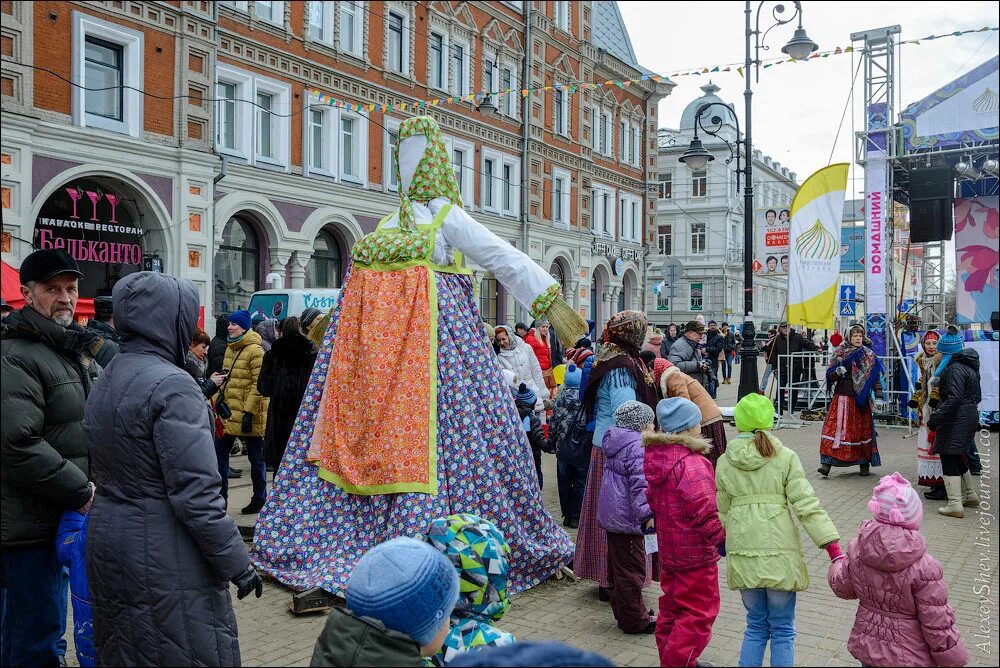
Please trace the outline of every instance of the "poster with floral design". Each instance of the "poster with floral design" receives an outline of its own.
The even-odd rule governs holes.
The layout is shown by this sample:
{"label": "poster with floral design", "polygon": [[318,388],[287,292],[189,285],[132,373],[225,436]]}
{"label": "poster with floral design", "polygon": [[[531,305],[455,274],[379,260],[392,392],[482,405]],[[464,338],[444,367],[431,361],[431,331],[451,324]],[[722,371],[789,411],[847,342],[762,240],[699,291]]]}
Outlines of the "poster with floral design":
{"label": "poster with floral design", "polygon": [[1000,218],[998,214],[998,196],[965,199],[956,199],[954,203],[956,263],[957,321],[963,324],[978,323],[989,324],[992,311],[997,310],[1000,296],[1000,254],[998,250],[998,238],[1000,234]]}

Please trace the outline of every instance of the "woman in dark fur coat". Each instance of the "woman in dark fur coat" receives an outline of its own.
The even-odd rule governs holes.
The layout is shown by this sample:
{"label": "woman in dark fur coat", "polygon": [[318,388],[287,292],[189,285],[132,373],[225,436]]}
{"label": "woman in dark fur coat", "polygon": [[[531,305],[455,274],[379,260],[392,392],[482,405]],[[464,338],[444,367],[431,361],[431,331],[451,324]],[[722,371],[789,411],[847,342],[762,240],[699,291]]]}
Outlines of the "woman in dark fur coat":
{"label": "woman in dark fur coat", "polygon": [[268,470],[276,471],[279,466],[316,358],[316,348],[303,332],[298,318],[290,317],[279,322],[279,337],[265,355],[258,381],[258,392],[264,397],[270,397],[264,441],[265,462]]}

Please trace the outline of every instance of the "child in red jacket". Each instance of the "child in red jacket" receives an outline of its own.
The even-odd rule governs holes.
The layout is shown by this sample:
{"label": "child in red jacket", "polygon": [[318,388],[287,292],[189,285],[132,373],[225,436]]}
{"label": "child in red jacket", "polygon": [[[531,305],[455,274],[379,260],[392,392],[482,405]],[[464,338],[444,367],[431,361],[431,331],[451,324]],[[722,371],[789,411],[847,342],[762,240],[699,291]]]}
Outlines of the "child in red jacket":
{"label": "child in red jacket", "polygon": [[656,415],[661,433],[645,434],[644,472],[648,482],[647,499],[653,512],[658,539],[661,591],[655,635],[661,666],[697,666],[699,657],[709,643],[713,624],[720,610],[717,563],[725,536],[717,511],[715,477],[712,465],[705,456],[712,446],[701,438],[701,412],[694,403],[682,397],[663,399],[657,405]]}

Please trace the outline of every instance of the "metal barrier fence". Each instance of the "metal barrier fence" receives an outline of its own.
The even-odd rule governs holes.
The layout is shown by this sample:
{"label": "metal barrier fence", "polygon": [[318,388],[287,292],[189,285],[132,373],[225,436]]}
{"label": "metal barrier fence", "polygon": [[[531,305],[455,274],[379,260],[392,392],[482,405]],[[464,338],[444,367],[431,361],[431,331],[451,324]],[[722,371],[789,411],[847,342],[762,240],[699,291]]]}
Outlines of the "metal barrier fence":
{"label": "metal barrier fence", "polygon": [[[778,415],[775,424],[775,428],[801,426],[805,422],[793,414],[805,403],[805,410],[827,409],[833,396],[833,384],[827,391],[826,372],[833,360],[833,352],[822,351],[816,352],[805,351],[778,356],[778,362],[773,371],[775,382],[762,389],[766,395],[774,401]],[[914,389],[914,383],[910,375],[909,358],[902,356],[885,356],[879,358],[887,369],[891,366],[902,370],[904,381],[902,389],[894,389],[882,380],[882,399],[879,403],[873,399],[873,410],[876,419],[891,426],[894,421],[899,426],[905,426],[910,434],[915,432],[917,426],[905,404]],[[769,390],[773,384],[777,389],[774,395]]]}

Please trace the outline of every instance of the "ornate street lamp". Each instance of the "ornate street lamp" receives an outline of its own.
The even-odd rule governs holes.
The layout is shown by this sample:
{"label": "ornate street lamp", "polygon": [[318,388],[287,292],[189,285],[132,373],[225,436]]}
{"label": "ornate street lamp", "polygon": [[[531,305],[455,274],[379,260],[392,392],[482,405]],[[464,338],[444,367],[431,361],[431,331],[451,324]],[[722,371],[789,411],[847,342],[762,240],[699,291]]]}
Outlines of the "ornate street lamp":
{"label": "ornate street lamp", "polygon": [[804,60],[819,47],[808,37],[802,25],[802,7],[800,2],[794,1],[794,13],[787,19],[780,18],[785,11],[785,5],[777,4],[772,11],[775,24],[762,33],[760,19],[765,2],[761,0],[757,7],[755,23],[752,23],[752,3],[747,0],[745,7],[746,24],[745,33],[746,56],[744,73],[745,79],[745,119],[744,154],[746,158],[744,192],[744,320],[741,349],[741,367],[738,393],[739,399],[752,392],[760,392],[757,358],[759,352],[756,345],[753,318],[753,236],[754,223],[753,219],[752,142],[752,92],[750,76],[751,66],[755,66],[755,79],[759,80],[760,64],[760,51],[770,49],[763,42],[769,32],[778,26],[787,24],[798,18],[799,24],[791,40],[782,48],[782,52],[795,60]]}

